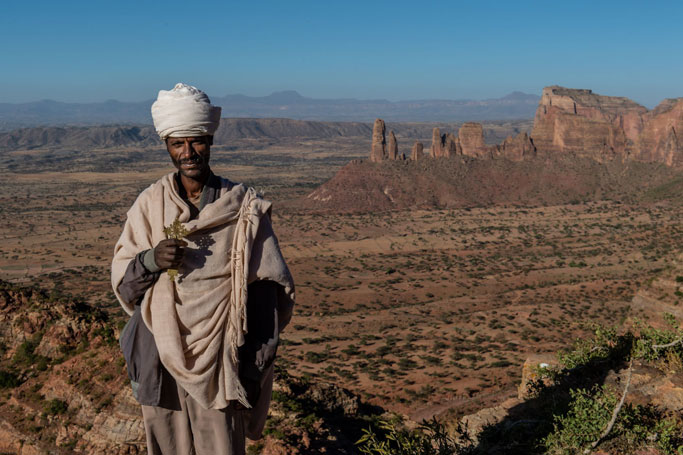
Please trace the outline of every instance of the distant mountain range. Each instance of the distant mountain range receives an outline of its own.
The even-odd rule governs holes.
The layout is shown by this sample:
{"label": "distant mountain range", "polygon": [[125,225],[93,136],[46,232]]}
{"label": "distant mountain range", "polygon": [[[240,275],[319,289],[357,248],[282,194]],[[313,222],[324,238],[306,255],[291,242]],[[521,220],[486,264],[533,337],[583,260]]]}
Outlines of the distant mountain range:
{"label": "distant mountain range", "polygon": [[[138,125],[91,125],[69,126],[39,126],[14,129],[8,132],[0,132],[0,152],[15,150],[27,150],[45,148],[80,150],[85,151],[97,148],[122,147],[150,148],[163,146],[153,126],[141,124]],[[373,123],[351,122],[327,122],[278,118],[223,118],[214,138],[214,145],[227,145],[236,140],[245,139],[269,139],[276,140],[294,138],[322,139],[344,137],[361,138],[369,142],[372,136]],[[460,126],[456,123],[400,123],[392,122],[387,125],[401,140],[404,146],[411,144],[415,140],[428,141],[432,136],[433,127],[438,127],[445,131],[456,131]],[[505,137],[531,129],[531,120],[490,123],[484,123],[484,136],[489,143],[500,143]]]}
{"label": "distant mountain range", "polygon": [[[514,92],[502,98],[482,100],[420,100],[404,101],[341,99],[317,99],[305,97],[294,91],[281,91],[262,97],[251,97],[238,94],[212,98],[212,103],[223,107],[222,117],[272,118],[277,117],[304,120],[368,122],[380,117],[388,121],[410,121],[414,122],[429,121],[450,122],[525,119],[533,118],[540,96]],[[112,100],[96,103],[67,103],[49,100],[26,103],[0,103],[0,131],[7,131],[18,128],[51,125],[138,124],[152,124],[150,109],[153,100],[138,102],[123,102]]]}

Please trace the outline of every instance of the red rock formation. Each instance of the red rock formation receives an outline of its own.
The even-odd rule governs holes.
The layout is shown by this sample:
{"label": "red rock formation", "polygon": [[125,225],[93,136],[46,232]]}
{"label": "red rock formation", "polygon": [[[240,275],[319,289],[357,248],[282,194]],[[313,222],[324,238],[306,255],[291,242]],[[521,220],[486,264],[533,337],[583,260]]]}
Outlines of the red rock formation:
{"label": "red rock formation", "polygon": [[424,148],[422,143],[418,141],[416,141],[412,147],[410,159],[414,161],[418,161],[424,157],[423,151],[423,147]]}
{"label": "red rock formation", "polygon": [[442,137],[439,128],[433,128],[432,142],[430,152],[430,157],[437,158],[443,156],[443,148]]}
{"label": "red rock formation", "polygon": [[665,100],[645,116],[644,127],[638,139],[635,158],[642,161],[661,162],[669,166],[678,166],[683,165],[683,129],[683,98]]}
{"label": "red rock formation", "polygon": [[384,121],[379,118],[375,120],[373,128],[372,144],[370,158],[371,162],[379,162],[386,158],[386,153],[385,125]]}
{"label": "red rock formation", "polygon": [[487,146],[484,141],[483,128],[481,124],[472,122],[465,122],[460,128],[458,135],[459,142],[462,149],[462,153],[469,156],[481,158],[490,157],[492,156],[492,148]]}
{"label": "red rock formation", "polygon": [[666,100],[650,112],[644,107],[626,98],[597,95],[588,90],[568,89],[556,86],[545,88],[537,110],[531,137],[538,150],[552,152],[569,152],[589,156],[600,161],[617,157],[622,159],[630,157],[643,161],[660,162],[670,166],[683,165],[683,142],[679,137],[683,128],[683,99]]}
{"label": "red rock formation", "polygon": [[[458,146],[460,146],[459,139],[454,135],[450,133],[446,133],[444,141],[444,156],[448,157],[452,157],[458,154],[458,153],[462,154],[462,148]],[[458,151],[459,147],[461,149]]]}
{"label": "red rock formation", "polygon": [[534,127],[531,134],[534,143],[539,150],[551,152],[571,152],[588,156],[600,160],[616,156],[626,156],[627,146],[635,142],[643,127],[643,115],[647,113],[646,108],[626,98],[597,95],[588,90],[567,89],[562,87],[553,86],[544,88],[541,100],[535,116]]}
{"label": "red rock formation", "polygon": [[[569,89],[557,86],[545,87],[537,110],[531,136],[524,133],[506,139],[501,145],[491,146],[485,144],[482,124],[469,122],[462,124],[457,136],[449,133],[442,135],[439,128],[434,128],[429,156],[435,158],[465,155],[477,158],[493,158],[501,156],[517,162],[535,155],[537,151],[551,153],[568,153],[587,157],[601,162],[614,159],[635,159],[641,161],[662,163],[674,167],[683,166],[683,98],[665,100],[652,111],[624,97],[613,97],[594,94],[591,90]],[[388,150],[386,146],[384,121],[377,119],[374,126],[371,161],[377,162],[387,159],[400,159],[395,135],[391,131]],[[421,155],[416,154],[415,144],[411,154],[411,160],[420,159]]]}
{"label": "red rock formation", "polygon": [[499,148],[500,154],[506,158],[515,161],[521,161],[536,155],[536,147],[526,132],[522,132],[517,135],[506,138]]}
{"label": "red rock formation", "polygon": [[399,158],[397,142],[396,138],[393,131],[390,131],[389,138],[389,143],[387,153],[388,151],[388,159],[393,160],[395,160]]}

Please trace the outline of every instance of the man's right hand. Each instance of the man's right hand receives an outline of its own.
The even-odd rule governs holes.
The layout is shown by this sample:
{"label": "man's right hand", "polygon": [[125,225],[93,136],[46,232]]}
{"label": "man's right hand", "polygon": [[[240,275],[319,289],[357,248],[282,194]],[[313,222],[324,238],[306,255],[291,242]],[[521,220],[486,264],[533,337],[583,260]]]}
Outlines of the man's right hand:
{"label": "man's right hand", "polygon": [[171,239],[167,239],[159,242],[157,246],[154,249],[154,259],[157,266],[161,269],[178,269],[182,263],[185,251],[184,247],[187,246],[187,242],[181,240]]}

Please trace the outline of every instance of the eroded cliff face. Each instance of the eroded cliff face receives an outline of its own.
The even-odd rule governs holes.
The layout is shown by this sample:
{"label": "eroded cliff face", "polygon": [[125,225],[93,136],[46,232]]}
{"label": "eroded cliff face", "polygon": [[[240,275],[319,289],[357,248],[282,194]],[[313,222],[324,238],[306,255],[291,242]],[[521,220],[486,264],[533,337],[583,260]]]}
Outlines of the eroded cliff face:
{"label": "eroded cliff face", "polygon": [[[442,133],[439,128],[434,128],[428,156],[435,159],[462,156],[484,159],[501,157],[515,162],[533,158],[538,154],[565,154],[588,157],[602,163],[616,159],[658,163],[673,167],[683,166],[683,98],[665,100],[652,111],[625,97],[603,96],[584,89],[572,89],[556,86],[545,87],[537,109],[531,134],[523,132],[507,138],[500,145],[487,145],[484,140],[483,127],[480,123],[469,122],[463,123],[457,134]],[[374,162],[399,159],[395,136],[391,135],[388,150],[384,138],[384,122],[378,119],[375,123],[370,160]],[[419,154],[411,153],[411,161],[419,160]]]}
{"label": "eroded cliff face", "polygon": [[665,100],[650,112],[646,114],[643,128],[638,138],[635,158],[642,161],[661,162],[669,166],[683,166],[683,140],[680,136],[683,131],[683,98]]}
{"label": "eroded cliff face", "polygon": [[683,160],[683,144],[677,137],[683,126],[683,99],[666,100],[655,109],[651,111],[627,98],[598,95],[589,90],[569,89],[557,86],[545,87],[537,110],[531,135],[534,144],[539,151],[555,153],[573,153],[590,157],[599,161],[632,158],[642,161],[659,162],[672,166],[680,164]]}

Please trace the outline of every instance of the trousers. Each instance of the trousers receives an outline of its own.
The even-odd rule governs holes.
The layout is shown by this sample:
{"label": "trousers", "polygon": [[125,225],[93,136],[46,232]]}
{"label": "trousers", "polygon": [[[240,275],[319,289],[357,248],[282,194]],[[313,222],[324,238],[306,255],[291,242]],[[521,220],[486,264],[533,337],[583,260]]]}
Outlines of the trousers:
{"label": "trousers", "polygon": [[179,409],[168,409],[160,407],[142,405],[142,412],[146,434],[148,455],[245,455],[245,429],[243,412],[232,407],[219,410],[203,408],[184,390],[178,385]]}

